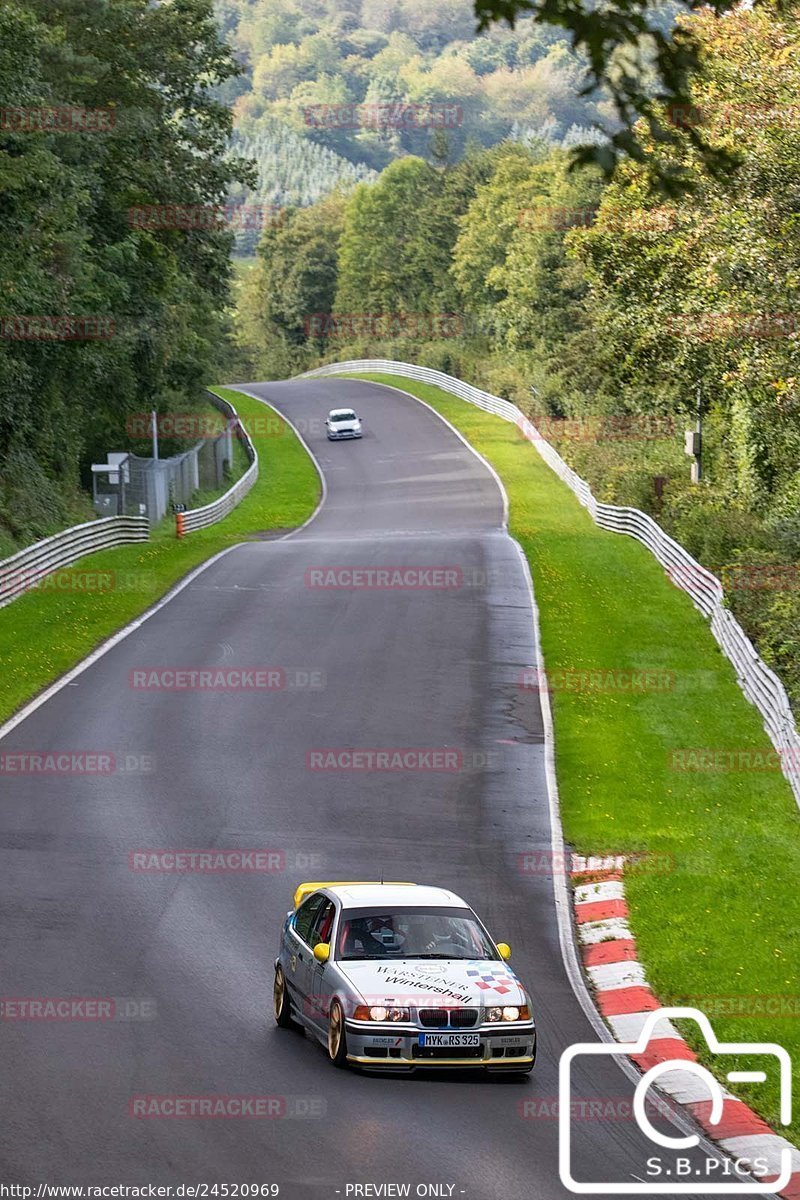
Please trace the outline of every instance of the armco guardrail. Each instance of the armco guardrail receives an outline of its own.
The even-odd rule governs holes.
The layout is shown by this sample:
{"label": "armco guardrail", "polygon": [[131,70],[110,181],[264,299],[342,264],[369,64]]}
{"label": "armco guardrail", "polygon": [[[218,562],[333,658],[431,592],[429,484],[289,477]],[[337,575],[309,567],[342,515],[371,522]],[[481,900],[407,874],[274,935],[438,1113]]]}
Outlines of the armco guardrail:
{"label": "armco guardrail", "polygon": [[438,371],[389,360],[358,360],[328,365],[306,373],[307,377],[357,372],[382,373],[398,375],[434,385],[518,426],[521,432],[536,448],[543,459],[570,488],[601,528],[636,538],[648,548],[665,569],[673,583],[688,594],[698,609],[709,619],[712,633],[726,656],[734,666],[741,689],[762,715],[765,728],[779,756],[783,771],[800,807],[800,738],[788,697],[781,681],[763,661],[733,615],[724,605],[723,587],[718,579],[698,563],[648,515],[636,509],[598,502],[586,481],[576,474],[515,405]]}
{"label": "armco guardrail", "polygon": [[235,508],[252,488],[258,477],[259,465],[257,452],[233,405],[213,393],[209,393],[212,403],[230,419],[233,424],[233,431],[241,439],[250,462],[248,470],[223,496],[203,507],[176,514],[176,531],[178,538],[211,525],[221,520]]}
{"label": "armco guardrail", "polygon": [[148,518],[121,516],[101,519],[69,528],[18,552],[0,563],[0,608],[6,605],[35,586],[48,575],[68,566],[87,554],[124,544],[147,541],[149,536]]}

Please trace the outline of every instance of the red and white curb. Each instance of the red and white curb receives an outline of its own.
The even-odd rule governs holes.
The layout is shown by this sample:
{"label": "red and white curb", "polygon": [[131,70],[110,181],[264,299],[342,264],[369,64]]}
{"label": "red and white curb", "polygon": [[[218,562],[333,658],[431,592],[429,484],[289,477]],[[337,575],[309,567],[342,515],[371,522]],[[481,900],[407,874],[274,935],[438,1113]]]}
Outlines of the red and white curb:
{"label": "red and white curb", "polygon": [[[623,859],[617,859],[612,867],[607,859],[584,859],[573,855],[571,869],[574,885],[574,908],[583,965],[594,990],[597,1005],[618,1042],[636,1042],[649,1015],[662,1007],[650,988],[642,965],[638,960],[635,940],[631,931],[622,875]],[[768,1162],[767,1172],[758,1174],[758,1183],[767,1184],[780,1178],[782,1151],[791,1150],[793,1176],[787,1187],[777,1194],[789,1200],[800,1200],[800,1150],[774,1131],[743,1102],[723,1087],[723,1114],[718,1124],[710,1124],[711,1106],[707,1084],[691,1071],[677,1068],[660,1074],[657,1086],[690,1113],[709,1138],[735,1159],[753,1163],[756,1159]],[[654,1037],[649,1041],[646,1052],[632,1059],[643,1072],[662,1062],[673,1060],[696,1062],[697,1057],[674,1026],[667,1018],[657,1024]]]}

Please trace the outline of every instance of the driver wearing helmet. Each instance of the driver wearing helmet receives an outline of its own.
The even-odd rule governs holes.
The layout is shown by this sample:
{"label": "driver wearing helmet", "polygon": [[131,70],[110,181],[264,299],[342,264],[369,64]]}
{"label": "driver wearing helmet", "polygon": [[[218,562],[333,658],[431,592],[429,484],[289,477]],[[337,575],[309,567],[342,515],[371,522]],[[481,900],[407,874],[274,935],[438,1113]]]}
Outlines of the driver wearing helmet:
{"label": "driver wearing helmet", "polygon": [[438,950],[443,943],[450,943],[452,939],[452,933],[450,925],[446,918],[434,915],[426,917],[423,928],[422,936],[425,952],[433,952]]}
{"label": "driver wearing helmet", "polygon": [[366,920],[366,935],[370,944],[369,953],[397,954],[401,952],[406,940],[405,935],[397,926],[395,918],[389,915],[376,917],[371,917]]}

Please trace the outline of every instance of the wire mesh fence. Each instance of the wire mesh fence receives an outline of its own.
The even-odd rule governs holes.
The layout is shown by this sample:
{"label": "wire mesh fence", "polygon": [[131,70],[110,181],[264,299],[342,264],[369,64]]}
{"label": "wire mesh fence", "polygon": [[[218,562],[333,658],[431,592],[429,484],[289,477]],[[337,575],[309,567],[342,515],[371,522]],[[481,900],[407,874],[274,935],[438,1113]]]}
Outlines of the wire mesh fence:
{"label": "wire mesh fence", "polygon": [[220,488],[233,467],[233,441],[236,434],[236,420],[231,418],[220,432],[204,438],[185,451],[166,458],[143,457],[133,453],[112,455],[115,469],[96,480],[94,500],[96,509],[104,515],[125,515],[146,516],[152,525],[158,523],[170,511],[183,509],[189,506],[197,492]]}
{"label": "wire mesh fence", "polygon": [[176,532],[179,537],[218,522],[230,513],[247,494],[258,479],[259,469],[258,456],[252,441],[243,426],[233,405],[213,393],[209,393],[212,403],[228,418],[227,433],[229,437],[235,436],[243,447],[250,464],[247,470],[225,494],[209,504],[196,509],[176,513]]}

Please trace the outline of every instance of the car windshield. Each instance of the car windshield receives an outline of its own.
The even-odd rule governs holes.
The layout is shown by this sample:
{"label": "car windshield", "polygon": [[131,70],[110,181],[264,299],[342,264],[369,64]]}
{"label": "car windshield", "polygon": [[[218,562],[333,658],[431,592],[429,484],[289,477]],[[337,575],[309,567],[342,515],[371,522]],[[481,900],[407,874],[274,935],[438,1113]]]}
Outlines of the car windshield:
{"label": "car windshield", "polygon": [[330,421],[335,422],[352,421],[357,419],[355,413],[351,411],[346,411],[344,412],[334,413],[330,414]]}
{"label": "car windshield", "polygon": [[497,960],[498,955],[471,910],[451,909],[405,909],[388,913],[375,909],[345,914],[340,925],[337,941],[337,959],[346,960],[398,958],[433,959]]}

